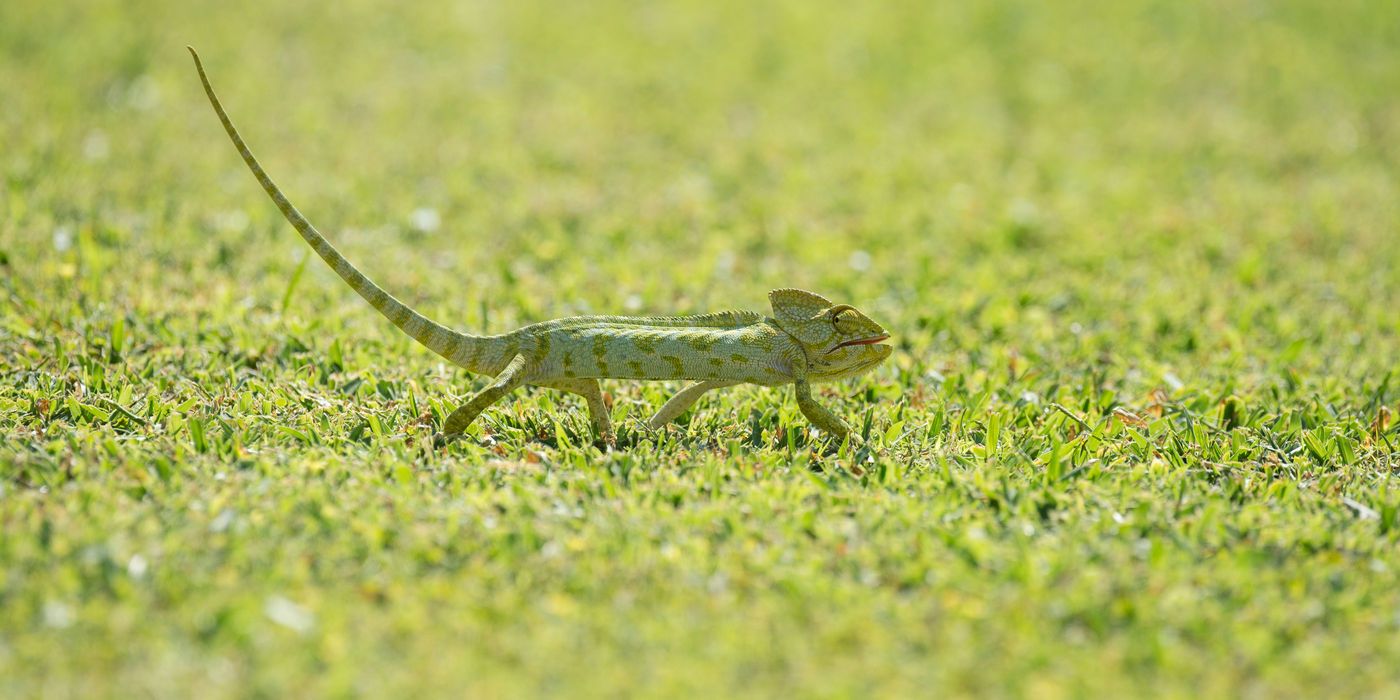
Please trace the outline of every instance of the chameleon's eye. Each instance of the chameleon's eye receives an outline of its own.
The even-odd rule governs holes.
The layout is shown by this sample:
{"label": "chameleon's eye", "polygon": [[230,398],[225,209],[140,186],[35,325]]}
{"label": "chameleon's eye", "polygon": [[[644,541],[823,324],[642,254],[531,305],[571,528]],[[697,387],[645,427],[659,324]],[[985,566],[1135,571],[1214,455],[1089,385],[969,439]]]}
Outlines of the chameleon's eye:
{"label": "chameleon's eye", "polygon": [[849,314],[854,312],[853,307],[843,304],[831,308],[829,312],[831,321],[835,324],[840,321],[842,314]]}

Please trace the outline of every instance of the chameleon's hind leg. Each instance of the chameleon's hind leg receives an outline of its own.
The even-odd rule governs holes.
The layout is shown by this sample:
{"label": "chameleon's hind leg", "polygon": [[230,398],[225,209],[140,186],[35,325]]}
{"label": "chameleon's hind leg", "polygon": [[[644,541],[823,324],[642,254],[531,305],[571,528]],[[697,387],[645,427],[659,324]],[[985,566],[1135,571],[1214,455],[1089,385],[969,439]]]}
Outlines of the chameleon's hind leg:
{"label": "chameleon's hind leg", "polygon": [[602,441],[609,445],[616,443],[609,412],[604,401],[598,381],[590,378],[586,379],[578,378],[576,379],[557,379],[544,382],[538,385],[578,394],[586,401],[591,418]]}
{"label": "chameleon's hind leg", "polygon": [[437,444],[444,444],[459,437],[482,411],[522,384],[525,378],[525,356],[516,356],[496,378],[494,382],[483,389],[449,415],[443,425],[442,433],[438,437]]}
{"label": "chameleon's hind leg", "polygon": [[740,383],[736,381],[712,380],[708,381],[699,381],[691,384],[684,388],[664,404],[648,422],[648,427],[654,430],[659,429],[689,409],[699,398],[704,393],[713,389],[725,387]]}

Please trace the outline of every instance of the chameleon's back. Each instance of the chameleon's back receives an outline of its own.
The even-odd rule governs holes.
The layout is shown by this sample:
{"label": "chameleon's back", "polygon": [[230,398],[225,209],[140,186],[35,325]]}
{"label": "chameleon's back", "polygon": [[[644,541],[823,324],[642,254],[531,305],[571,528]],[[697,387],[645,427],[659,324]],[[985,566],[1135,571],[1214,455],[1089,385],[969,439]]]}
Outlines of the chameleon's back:
{"label": "chameleon's back", "polygon": [[596,317],[576,324],[567,319],[527,327],[536,344],[534,355],[538,360],[531,374],[577,378],[723,380],[775,385],[791,381],[791,372],[786,366],[792,352],[800,352],[785,334],[769,323],[760,322],[736,328],[705,328],[639,324],[637,318],[627,322],[612,322]]}

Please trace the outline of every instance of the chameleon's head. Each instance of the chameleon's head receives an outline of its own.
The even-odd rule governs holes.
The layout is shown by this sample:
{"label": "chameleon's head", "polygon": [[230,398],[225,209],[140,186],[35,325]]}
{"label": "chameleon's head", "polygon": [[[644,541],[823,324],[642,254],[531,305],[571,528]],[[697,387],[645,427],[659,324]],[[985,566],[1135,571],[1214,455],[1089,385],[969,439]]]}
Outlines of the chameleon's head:
{"label": "chameleon's head", "polygon": [[833,303],[817,294],[797,289],[778,289],[770,292],[769,297],[776,324],[803,345],[811,365],[809,378],[814,381],[829,381],[855,376],[871,370],[890,355],[892,348],[881,343],[889,338],[889,333],[881,326],[850,305]]}

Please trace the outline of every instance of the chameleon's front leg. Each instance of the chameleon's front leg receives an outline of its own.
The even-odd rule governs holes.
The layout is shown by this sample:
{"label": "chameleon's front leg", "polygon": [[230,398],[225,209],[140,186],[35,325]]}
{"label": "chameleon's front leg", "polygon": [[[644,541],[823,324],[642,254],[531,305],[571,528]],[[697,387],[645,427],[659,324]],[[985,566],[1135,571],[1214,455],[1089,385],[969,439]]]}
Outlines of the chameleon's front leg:
{"label": "chameleon's front leg", "polygon": [[574,393],[585,399],[593,422],[602,441],[609,445],[615,443],[615,438],[611,421],[610,415],[604,402],[599,384],[596,379],[556,379],[545,382],[540,382],[538,385]]}
{"label": "chameleon's front leg", "polygon": [[832,436],[835,440],[839,441],[845,438],[849,430],[843,421],[824,407],[817,403],[811,394],[810,383],[804,378],[799,378],[794,381],[796,397],[799,408],[803,414],[812,424]]}
{"label": "chameleon's front leg", "polygon": [[442,432],[436,442],[440,445],[458,438],[482,411],[519,386],[525,378],[525,359],[523,354],[515,357],[490,385],[483,389],[449,415],[443,425]]}
{"label": "chameleon's front leg", "polygon": [[687,410],[695,403],[702,394],[713,389],[725,387],[740,383],[736,381],[716,380],[694,382],[680,391],[664,404],[648,422],[648,427],[654,430],[658,430]]}

